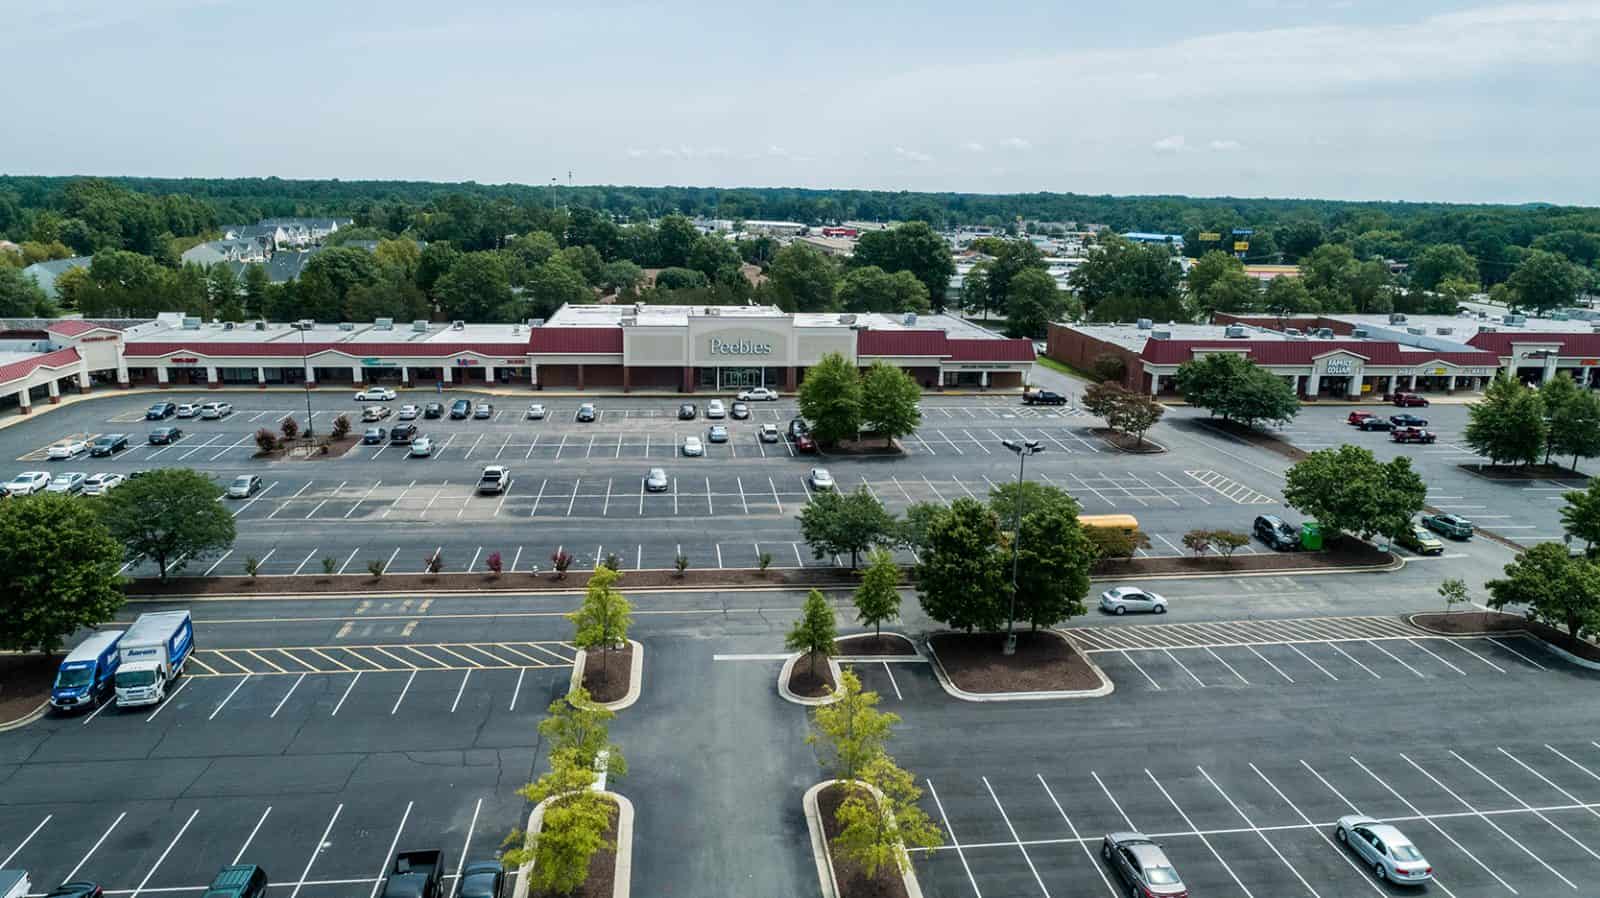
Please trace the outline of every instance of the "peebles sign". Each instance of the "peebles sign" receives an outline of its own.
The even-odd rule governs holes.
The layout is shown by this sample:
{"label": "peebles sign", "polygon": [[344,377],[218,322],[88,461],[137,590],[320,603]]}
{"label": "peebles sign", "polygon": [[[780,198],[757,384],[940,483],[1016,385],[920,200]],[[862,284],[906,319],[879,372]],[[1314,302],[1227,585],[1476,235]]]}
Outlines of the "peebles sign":
{"label": "peebles sign", "polygon": [[711,355],[763,355],[770,354],[772,350],[772,343],[746,339],[726,340],[716,337],[711,337],[709,343]]}

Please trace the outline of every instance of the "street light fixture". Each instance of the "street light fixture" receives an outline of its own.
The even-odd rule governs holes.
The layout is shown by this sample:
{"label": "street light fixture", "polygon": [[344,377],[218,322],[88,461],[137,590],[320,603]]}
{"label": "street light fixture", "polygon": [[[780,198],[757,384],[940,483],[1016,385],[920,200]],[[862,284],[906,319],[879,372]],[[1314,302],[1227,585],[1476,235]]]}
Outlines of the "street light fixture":
{"label": "street light fixture", "polygon": [[1044,451],[1044,447],[1039,441],[1033,440],[1022,441],[1002,440],[1003,446],[1018,455],[1019,467],[1017,478],[1018,488],[1014,511],[1013,531],[1012,588],[1006,638],[1003,650],[1003,655],[1014,655],[1016,650],[1015,614],[1019,585],[1018,575],[1019,565],[1020,526],[1022,512],[1023,492],[1022,485],[1025,481],[1025,462],[1027,457]]}
{"label": "street light fixture", "polygon": [[302,368],[303,384],[306,403],[307,419],[304,431],[304,437],[308,440],[314,437],[310,383],[309,379],[304,379],[309,363],[306,339],[307,322],[302,321],[298,327],[302,352]]}

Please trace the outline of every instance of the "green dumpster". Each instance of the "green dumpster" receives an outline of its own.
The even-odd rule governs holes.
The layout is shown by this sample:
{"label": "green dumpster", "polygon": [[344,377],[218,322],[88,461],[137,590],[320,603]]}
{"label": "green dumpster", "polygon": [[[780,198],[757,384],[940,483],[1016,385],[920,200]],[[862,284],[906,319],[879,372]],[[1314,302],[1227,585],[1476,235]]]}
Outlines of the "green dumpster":
{"label": "green dumpster", "polygon": [[1316,551],[1323,549],[1323,539],[1319,523],[1315,521],[1306,521],[1302,523],[1301,539],[1302,547],[1307,550]]}

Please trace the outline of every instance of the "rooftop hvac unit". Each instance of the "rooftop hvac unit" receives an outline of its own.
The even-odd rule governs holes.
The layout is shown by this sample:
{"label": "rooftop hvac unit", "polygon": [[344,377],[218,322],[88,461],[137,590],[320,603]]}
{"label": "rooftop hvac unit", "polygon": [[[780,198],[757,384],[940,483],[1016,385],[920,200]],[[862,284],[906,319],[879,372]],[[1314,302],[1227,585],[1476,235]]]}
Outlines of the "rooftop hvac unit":
{"label": "rooftop hvac unit", "polygon": [[202,324],[202,319],[198,317],[184,317],[181,324],[181,328],[185,330],[199,330]]}
{"label": "rooftop hvac unit", "polygon": [[1246,335],[1244,326],[1238,325],[1228,325],[1225,329],[1225,337],[1230,338],[1244,338]]}
{"label": "rooftop hvac unit", "polygon": [[1171,330],[1152,330],[1150,336],[1152,339],[1161,340],[1167,340],[1172,338]]}
{"label": "rooftop hvac unit", "polygon": [[1407,319],[1406,315],[1401,313],[1390,313],[1389,318],[1389,324],[1402,324],[1406,323]]}
{"label": "rooftop hvac unit", "polygon": [[464,330],[465,326],[464,320],[454,320],[451,326],[453,330]]}
{"label": "rooftop hvac unit", "polygon": [[1137,329],[1148,330],[1152,328],[1153,324],[1152,320],[1148,318],[1139,318],[1136,322]]}
{"label": "rooftop hvac unit", "polygon": [[1330,339],[1334,337],[1334,332],[1331,328],[1323,327],[1315,329],[1315,335],[1319,338]]}
{"label": "rooftop hvac unit", "polygon": [[304,331],[313,330],[315,326],[315,321],[312,319],[300,319],[296,324],[297,329]]}
{"label": "rooftop hvac unit", "polygon": [[355,329],[355,324],[348,322],[342,322],[338,324],[338,330],[345,332],[353,332]]}
{"label": "rooftop hvac unit", "polygon": [[637,318],[632,315],[625,315],[620,318],[620,326],[626,327],[635,326],[637,323]]}
{"label": "rooftop hvac unit", "polygon": [[1548,318],[1552,320],[1565,321],[1571,317],[1566,311],[1556,310],[1549,313]]}
{"label": "rooftop hvac unit", "polygon": [[265,331],[267,328],[267,322],[263,321],[255,321],[254,324],[254,329],[258,331]]}
{"label": "rooftop hvac unit", "polygon": [[1286,334],[1286,339],[1292,341],[1304,341],[1308,339],[1306,335],[1298,333],[1291,334]]}
{"label": "rooftop hvac unit", "polygon": [[1288,336],[1300,336],[1301,332],[1298,328],[1284,328],[1284,334]]}
{"label": "rooftop hvac unit", "polygon": [[1367,328],[1358,328],[1353,328],[1351,336],[1357,339],[1364,339],[1369,337],[1370,333]]}
{"label": "rooftop hvac unit", "polygon": [[720,307],[704,307],[704,314],[708,316],[720,316]]}
{"label": "rooftop hvac unit", "polygon": [[227,331],[231,331],[235,328],[235,324],[232,322],[225,322],[223,325],[223,330]]}
{"label": "rooftop hvac unit", "polygon": [[424,319],[413,320],[412,327],[413,332],[424,333],[428,331],[429,327],[429,322]]}
{"label": "rooftop hvac unit", "polygon": [[1506,314],[1503,319],[1503,323],[1508,326],[1521,326],[1526,324],[1526,316],[1521,314]]}
{"label": "rooftop hvac unit", "polygon": [[393,330],[394,326],[394,318],[376,318],[374,321],[374,328],[381,330]]}
{"label": "rooftop hvac unit", "polygon": [[1406,330],[1409,335],[1421,336],[1425,333],[1425,329],[1420,327],[1407,327]]}
{"label": "rooftop hvac unit", "polygon": [[530,318],[526,320],[527,326],[531,329],[539,326],[543,324],[543,319],[537,318]]}
{"label": "rooftop hvac unit", "polygon": [[912,327],[916,326],[918,319],[917,313],[913,312],[907,312],[903,318],[903,325],[907,327]]}
{"label": "rooftop hvac unit", "polygon": [[1453,327],[1436,327],[1435,331],[1436,335],[1444,336],[1453,334]]}
{"label": "rooftop hvac unit", "polygon": [[853,314],[842,314],[838,316],[838,322],[843,325],[854,325],[857,319],[857,316]]}
{"label": "rooftop hvac unit", "polygon": [[1491,325],[1489,326],[1483,326],[1479,328],[1479,333],[1494,333],[1498,332],[1498,328]]}
{"label": "rooftop hvac unit", "polygon": [[1591,329],[1592,333],[1600,333],[1600,322],[1593,322],[1591,325]]}

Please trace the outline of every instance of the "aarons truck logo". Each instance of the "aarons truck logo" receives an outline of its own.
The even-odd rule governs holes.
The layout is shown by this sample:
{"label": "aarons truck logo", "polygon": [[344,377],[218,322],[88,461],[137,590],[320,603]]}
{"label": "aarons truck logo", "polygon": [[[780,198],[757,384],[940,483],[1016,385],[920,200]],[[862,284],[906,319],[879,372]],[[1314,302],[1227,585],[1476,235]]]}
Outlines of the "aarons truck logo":
{"label": "aarons truck logo", "polygon": [[710,337],[710,352],[714,355],[759,355],[770,354],[772,350],[772,344],[767,342],[748,340],[725,340],[715,337]]}

